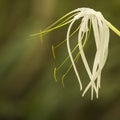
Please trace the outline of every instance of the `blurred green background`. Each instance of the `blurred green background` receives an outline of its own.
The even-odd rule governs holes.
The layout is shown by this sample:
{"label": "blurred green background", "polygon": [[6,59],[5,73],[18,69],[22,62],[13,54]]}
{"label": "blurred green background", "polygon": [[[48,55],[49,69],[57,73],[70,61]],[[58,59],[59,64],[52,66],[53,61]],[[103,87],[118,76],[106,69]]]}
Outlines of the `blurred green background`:
{"label": "blurred green background", "polygon": [[[120,38],[111,32],[110,44],[109,49],[109,56],[106,64],[103,71],[102,78],[102,87],[100,90],[99,99],[90,100],[90,93],[87,93],[84,98],[81,97],[81,93],[79,90],[79,85],[73,70],[72,69],[65,79],[65,88],[63,88],[61,82],[60,78],[67,68],[67,65],[57,73],[58,81],[59,82],[55,83],[53,76],[53,69],[55,65],[61,63],[65,56],[64,51],[66,46],[64,46],[55,51],[58,57],[56,61],[52,58],[51,47],[52,44],[56,44],[65,38],[65,32],[66,28],[61,29],[53,32],[49,34],[44,37],[44,41],[42,44],[39,38],[29,39],[30,34],[38,32],[68,12],[74,9],[81,7],[89,7],[102,12],[106,19],[110,21],[113,24],[120,30],[120,0],[54,0],[0,0],[0,120],[120,120],[120,53]],[[88,53],[91,48],[92,42],[90,42],[86,49],[86,54],[88,54],[89,59],[94,57]],[[82,62],[79,63],[80,69],[80,73],[84,73]]]}

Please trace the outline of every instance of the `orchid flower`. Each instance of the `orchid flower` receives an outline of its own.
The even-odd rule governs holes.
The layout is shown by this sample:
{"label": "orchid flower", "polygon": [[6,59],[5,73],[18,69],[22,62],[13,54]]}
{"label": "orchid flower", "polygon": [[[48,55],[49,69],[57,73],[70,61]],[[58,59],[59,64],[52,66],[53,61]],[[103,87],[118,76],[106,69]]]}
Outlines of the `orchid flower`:
{"label": "orchid flower", "polygon": [[[54,68],[54,76],[57,81],[56,74],[56,73],[67,61],[69,59],[71,60],[71,64],[65,74],[63,74],[62,78],[62,82],[72,67],[73,67],[75,73],[78,80],[80,86],[80,90],[83,90],[82,96],[84,96],[90,88],[91,92],[91,100],[93,99],[94,93],[95,91],[96,97],[97,99],[101,82],[101,77],[102,71],[108,56],[108,51],[109,41],[110,37],[109,28],[119,36],[120,36],[120,31],[115,28],[112,24],[105,19],[101,13],[102,12],[99,12],[89,8],[79,8],[72,11],[65,15],[61,18],[55,22],[43,31],[42,31],[39,33],[34,34],[31,36],[42,36],[47,33],[69,24],[68,29],[66,33],[66,39],[57,45],[56,46],[52,46],[52,50],[54,58],[55,58],[55,55],[54,50],[64,43],[66,42],[67,49],[68,53],[68,57],[66,57],[62,64],[57,67]],[[92,67],[92,70],[90,67],[86,58],[85,52],[84,51],[84,47],[87,42],[87,39],[88,41],[91,29],[92,28],[93,33],[96,47],[96,51]],[[83,63],[88,75],[90,80],[87,86],[83,89],[82,82],[78,71],[76,66],[76,62],[77,62],[80,56],[81,56]],[[70,39],[76,32],[77,34],[77,45],[73,48],[75,49],[71,49],[70,44]],[[72,32],[71,33],[74,23],[79,20],[80,20],[79,26]],[[78,49],[79,51],[75,57],[73,57],[74,52]]]}

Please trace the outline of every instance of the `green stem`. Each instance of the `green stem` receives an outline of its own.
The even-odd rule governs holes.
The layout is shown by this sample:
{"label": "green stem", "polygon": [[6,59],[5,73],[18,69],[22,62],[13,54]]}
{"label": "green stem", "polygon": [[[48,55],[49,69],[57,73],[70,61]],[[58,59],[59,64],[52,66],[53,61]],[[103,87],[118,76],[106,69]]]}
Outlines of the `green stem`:
{"label": "green stem", "polygon": [[120,31],[109,22],[106,20],[106,23],[110,29],[114,32],[120,37]]}

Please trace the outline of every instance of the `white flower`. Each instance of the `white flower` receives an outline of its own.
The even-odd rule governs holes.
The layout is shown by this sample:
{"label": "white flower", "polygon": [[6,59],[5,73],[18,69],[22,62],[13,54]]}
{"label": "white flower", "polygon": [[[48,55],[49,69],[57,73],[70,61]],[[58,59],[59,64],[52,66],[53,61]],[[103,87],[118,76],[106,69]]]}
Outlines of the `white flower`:
{"label": "white flower", "polygon": [[[100,87],[101,73],[104,65],[106,61],[107,55],[108,57],[108,53],[109,35],[109,29],[107,25],[106,26],[106,22],[101,13],[88,8],[81,8],[76,16],[75,15],[69,26],[67,33],[67,46],[69,55],[74,69],[77,77],[79,81],[81,89],[82,89],[82,86],[81,81],[79,77],[78,73],[76,69],[75,63],[73,59],[70,47],[69,38],[71,29],[75,21],[81,18],[82,18],[79,30],[78,37],[78,42],[80,54],[83,61],[85,67],[90,79],[90,83],[88,85],[85,89],[83,93],[83,97],[86,92],[87,92],[90,87],[91,89],[91,99],[93,99],[93,92],[95,89],[97,99],[98,97],[98,91]],[[88,27],[89,21],[91,22],[93,29],[96,46],[96,52],[95,56],[92,70],[91,71],[85,55],[83,48],[83,44],[84,38],[86,38],[88,35]],[[95,83],[96,80],[96,85]]]}
{"label": "white flower", "polygon": [[[72,11],[61,18],[54,23],[45,30],[44,31],[33,35],[34,36],[38,35],[42,35],[56,29],[61,27],[67,24],[69,24],[69,26],[67,32],[66,40],[62,41],[61,43],[54,47],[52,45],[52,49],[54,57],[55,57],[54,50],[56,48],[63,44],[66,41],[67,43],[67,48],[69,56],[66,58],[60,66],[54,69],[54,75],[56,80],[56,71],[60,69],[65,63],[68,59],[69,57],[70,59],[72,64],[70,66],[64,75],[63,74],[62,81],[64,78],[70,70],[72,66],[75,72],[75,73],[80,85],[80,90],[82,90],[83,89],[82,84],[82,82],[75,63],[79,57],[80,55],[81,57],[86,70],[89,77],[90,81],[83,91],[82,97],[83,96],[84,96],[89,89],[91,89],[91,99],[93,99],[93,94],[95,91],[97,99],[98,97],[98,96],[101,80],[101,74],[106,61],[108,55],[109,37],[109,28],[113,30],[119,37],[120,35],[120,31],[119,31],[106,20],[101,13],[89,8],[79,8],[77,9]],[[93,62],[92,71],[90,68],[83,48],[86,43],[86,42],[89,37],[91,26],[92,26],[94,37],[95,41],[96,49],[95,57]],[[70,43],[70,37],[74,35],[77,31],[78,33],[78,43],[73,50],[71,50]],[[77,20],[81,20],[80,24],[76,30],[72,33],[71,34],[71,30],[74,24]],[[74,52],[77,48],[79,49],[79,53],[77,54],[75,58],[73,58],[73,54]]]}

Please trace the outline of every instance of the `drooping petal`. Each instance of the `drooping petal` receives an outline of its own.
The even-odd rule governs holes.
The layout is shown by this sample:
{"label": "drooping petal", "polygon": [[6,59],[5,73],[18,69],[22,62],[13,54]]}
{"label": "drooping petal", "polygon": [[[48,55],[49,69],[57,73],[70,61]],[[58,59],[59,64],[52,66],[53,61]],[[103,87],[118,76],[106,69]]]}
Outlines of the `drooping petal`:
{"label": "drooping petal", "polygon": [[76,67],[72,54],[70,46],[70,40],[69,42],[70,32],[72,27],[75,21],[75,18],[70,24],[68,28],[67,35],[67,47],[69,56],[71,61],[76,75],[80,85],[80,90],[82,90],[82,84],[80,79],[79,74]]}

